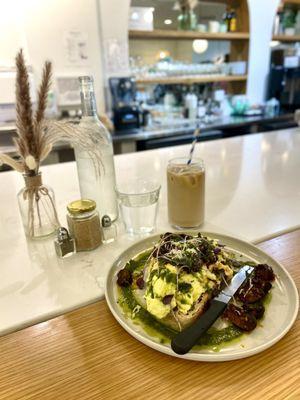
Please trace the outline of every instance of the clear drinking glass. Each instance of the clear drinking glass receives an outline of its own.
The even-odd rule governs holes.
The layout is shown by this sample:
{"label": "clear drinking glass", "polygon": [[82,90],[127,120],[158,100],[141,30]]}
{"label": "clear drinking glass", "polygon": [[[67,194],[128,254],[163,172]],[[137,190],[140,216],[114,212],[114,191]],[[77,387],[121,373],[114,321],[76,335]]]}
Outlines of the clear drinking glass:
{"label": "clear drinking glass", "polygon": [[161,187],[160,184],[153,180],[134,180],[118,185],[117,192],[121,214],[125,227],[127,233],[134,235],[139,235],[148,234],[154,231],[155,227],[158,205],[158,201]]}
{"label": "clear drinking glass", "polygon": [[188,164],[188,158],[177,158],[169,161],[167,169],[168,206],[168,211],[169,221],[171,225],[178,229],[196,228],[203,224],[204,220],[205,198],[205,170],[203,161],[201,159],[193,158],[190,164]]}

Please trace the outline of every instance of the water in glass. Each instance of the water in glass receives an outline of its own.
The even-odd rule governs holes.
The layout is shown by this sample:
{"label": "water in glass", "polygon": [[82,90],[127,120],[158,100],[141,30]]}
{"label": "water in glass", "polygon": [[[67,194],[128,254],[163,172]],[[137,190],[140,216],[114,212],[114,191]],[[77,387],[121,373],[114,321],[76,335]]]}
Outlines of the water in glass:
{"label": "water in glass", "polygon": [[155,225],[157,213],[160,185],[152,181],[136,181],[118,188],[118,195],[121,213],[127,233],[135,235],[152,233],[155,228]]}

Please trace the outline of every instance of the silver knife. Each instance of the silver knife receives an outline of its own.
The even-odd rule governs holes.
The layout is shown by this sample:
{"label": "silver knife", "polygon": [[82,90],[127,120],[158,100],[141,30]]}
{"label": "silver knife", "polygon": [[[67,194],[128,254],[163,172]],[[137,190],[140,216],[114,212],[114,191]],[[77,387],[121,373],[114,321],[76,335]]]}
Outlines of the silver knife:
{"label": "silver knife", "polygon": [[220,292],[211,302],[210,306],[207,310],[196,322],[186,329],[175,336],[171,342],[171,347],[175,353],[182,355],[187,353],[197,342],[203,333],[205,333],[213,324],[219,316],[223,313],[229,302],[237,291],[253,271],[255,267],[247,266],[243,266],[239,271],[232,279],[229,285]]}

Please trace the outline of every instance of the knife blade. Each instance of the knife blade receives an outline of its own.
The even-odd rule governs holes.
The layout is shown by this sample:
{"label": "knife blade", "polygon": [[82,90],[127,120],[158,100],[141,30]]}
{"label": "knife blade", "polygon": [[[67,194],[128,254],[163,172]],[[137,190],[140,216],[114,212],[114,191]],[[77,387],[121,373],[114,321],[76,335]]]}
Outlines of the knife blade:
{"label": "knife blade", "polygon": [[216,320],[224,311],[227,305],[237,291],[253,271],[255,267],[247,266],[243,266],[239,271],[232,279],[229,285],[225,288],[211,301],[211,305],[203,315],[193,324],[186,329],[175,336],[171,342],[171,347],[174,352],[181,355],[185,354],[196,344],[198,340],[213,324]]}

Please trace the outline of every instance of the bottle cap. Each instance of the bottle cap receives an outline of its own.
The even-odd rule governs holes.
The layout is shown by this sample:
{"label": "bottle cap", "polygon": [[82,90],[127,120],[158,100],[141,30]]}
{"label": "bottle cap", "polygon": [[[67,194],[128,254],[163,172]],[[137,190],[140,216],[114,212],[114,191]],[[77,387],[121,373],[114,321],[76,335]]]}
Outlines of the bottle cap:
{"label": "bottle cap", "polygon": [[111,219],[108,215],[104,215],[101,220],[101,223],[102,227],[106,228],[111,226],[112,222],[111,223]]}
{"label": "bottle cap", "polygon": [[94,81],[93,76],[80,76],[78,79],[80,83],[87,83],[92,82]]}
{"label": "bottle cap", "polygon": [[70,238],[69,233],[67,229],[63,227],[59,227],[57,231],[57,238],[59,242],[62,242],[68,240]]}
{"label": "bottle cap", "polygon": [[86,213],[86,212],[90,212],[96,209],[96,202],[92,200],[88,199],[80,199],[82,200],[77,200],[72,202],[67,205],[67,209],[69,212],[71,214],[77,216],[75,215],[80,215]]}

